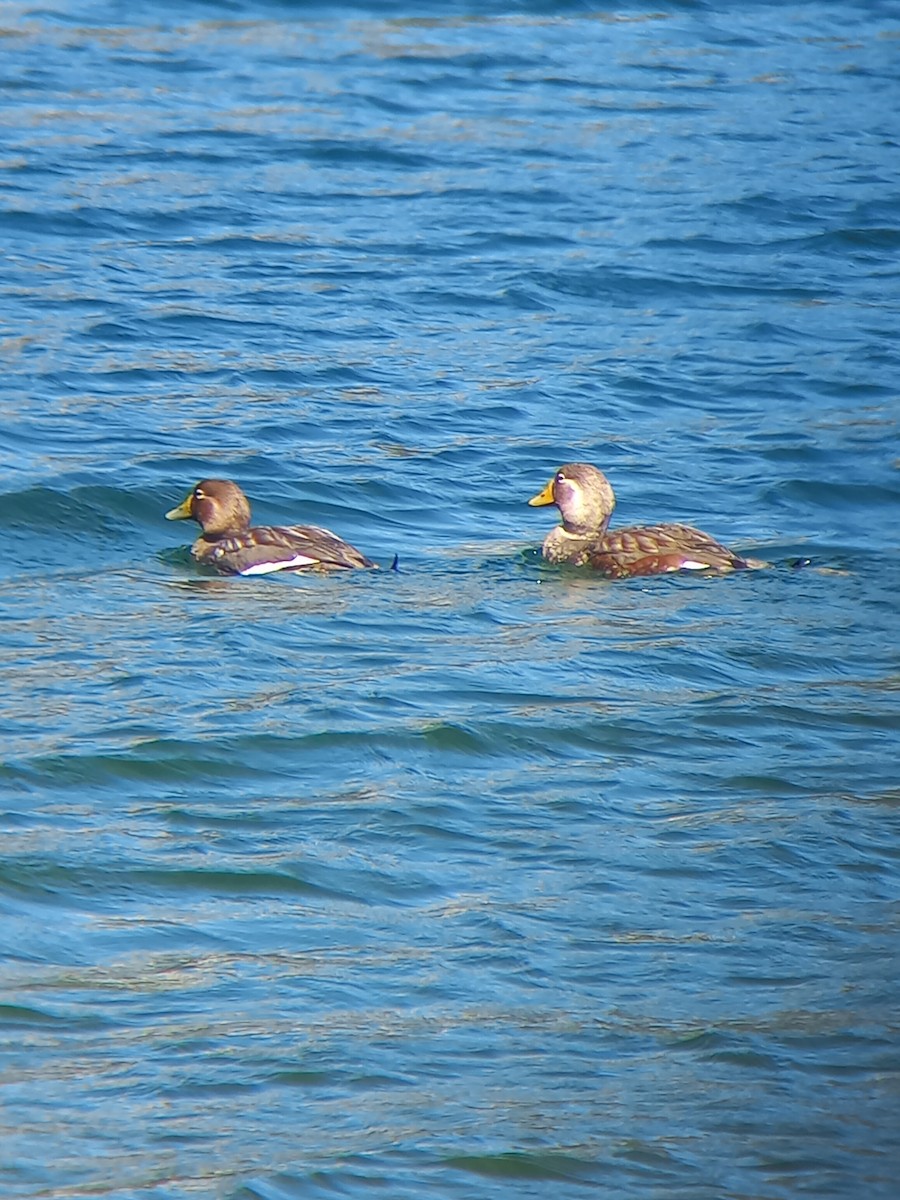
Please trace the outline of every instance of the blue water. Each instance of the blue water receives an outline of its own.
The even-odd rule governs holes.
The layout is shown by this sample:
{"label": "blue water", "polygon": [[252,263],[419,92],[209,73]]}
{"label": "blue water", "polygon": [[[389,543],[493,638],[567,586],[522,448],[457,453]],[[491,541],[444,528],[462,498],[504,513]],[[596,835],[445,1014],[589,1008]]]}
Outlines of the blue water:
{"label": "blue water", "polygon": [[[894,1199],[900,1170],[898,594],[900,219],[900,4],[807,4],[365,3],[11,3],[0,6],[0,646],[0,1196],[285,1200],[298,1198],[719,1200]],[[618,491],[617,522],[687,519],[772,567],[727,578],[663,578],[614,584],[541,564],[537,549],[555,514],[525,505],[562,461],[598,464]],[[248,581],[208,576],[188,556],[193,529],[162,516],[206,475],[237,479],[261,521],[324,523],[394,571]]]}

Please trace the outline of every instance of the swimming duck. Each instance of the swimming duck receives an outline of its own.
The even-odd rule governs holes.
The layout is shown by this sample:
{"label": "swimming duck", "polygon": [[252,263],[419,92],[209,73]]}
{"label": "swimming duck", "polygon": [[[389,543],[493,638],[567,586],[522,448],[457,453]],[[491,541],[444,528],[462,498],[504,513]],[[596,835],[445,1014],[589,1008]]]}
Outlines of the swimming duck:
{"label": "swimming duck", "polygon": [[199,562],[214,567],[223,574],[255,575],[283,571],[294,572],[312,569],[369,568],[377,565],[329,530],[315,526],[250,526],[251,512],[249,502],[240,488],[231,480],[205,479],[197,484],[180,505],[164,514],[168,520],[194,519],[200,526],[203,534],[191,547],[192,556]]}
{"label": "swimming duck", "polygon": [[557,505],[562,517],[562,524],[554,528],[544,540],[542,554],[550,562],[589,567],[606,578],[617,579],[654,575],[682,570],[703,570],[724,573],[761,564],[739,557],[706,533],[688,525],[671,523],[623,528],[609,532],[607,528],[616,502],[613,490],[606,476],[594,466],[584,463],[569,463],[560,468],[542,491],[528,501],[531,506]]}

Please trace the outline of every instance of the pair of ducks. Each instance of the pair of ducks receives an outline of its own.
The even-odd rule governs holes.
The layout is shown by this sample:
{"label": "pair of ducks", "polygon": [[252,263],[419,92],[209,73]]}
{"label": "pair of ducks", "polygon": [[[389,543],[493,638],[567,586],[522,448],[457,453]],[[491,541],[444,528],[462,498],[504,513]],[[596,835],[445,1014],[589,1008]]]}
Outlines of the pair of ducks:
{"label": "pair of ducks", "polygon": [[[543,541],[542,556],[551,563],[565,563],[588,568],[604,578],[619,579],[689,570],[723,573],[759,565],[737,555],[705,533],[688,525],[671,523],[607,530],[616,500],[606,475],[588,463],[570,463],[560,468],[542,491],[527,502],[532,506],[557,505],[563,520]],[[331,531],[315,526],[250,526],[251,508],[242,490],[230,480],[208,479],[199,482],[179,506],[166,513],[167,520],[193,519],[201,526],[202,536],[192,545],[192,557],[224,574],[257,575],[281,571],[295,572],[313,569],[373,568],[377,565]]]}

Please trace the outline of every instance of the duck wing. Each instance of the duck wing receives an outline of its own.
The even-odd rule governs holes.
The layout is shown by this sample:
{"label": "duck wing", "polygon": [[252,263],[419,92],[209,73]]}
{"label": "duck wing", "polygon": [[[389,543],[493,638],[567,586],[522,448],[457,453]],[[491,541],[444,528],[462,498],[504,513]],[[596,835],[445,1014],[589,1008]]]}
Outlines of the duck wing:
{"label": "duck wing", "polygon": [[706,570],[724,572],[746,568],[751,564],[701,530],[682,524],[661,524],[620,529],[607,533],[586,549],[584,560],[591,568],[610,578],[625,578],[654,575],[682,570]]}
{"label": "duck wing", "polygon": [[283,527],[259,526],[242,533],[219,539],[197,556],[222,572],[245,575],[265,574],[280,571],[299,571],[309,569],[346,569],[376,566],[373,562],[331,531],[315,526],[295,526]]}

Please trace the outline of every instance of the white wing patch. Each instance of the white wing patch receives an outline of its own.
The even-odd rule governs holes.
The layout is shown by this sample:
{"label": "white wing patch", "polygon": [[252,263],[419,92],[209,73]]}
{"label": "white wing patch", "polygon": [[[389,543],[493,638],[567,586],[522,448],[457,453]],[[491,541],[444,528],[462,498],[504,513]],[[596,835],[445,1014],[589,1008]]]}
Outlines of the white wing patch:
{"label": "white wing patch", "polygon": [[319,559],[298,554],[293,559],[255,564],[246,568],[238,573],[243,576],[258,575],[276,572],[282,570],[297,568],[318,563]]}
{"label": "white wing patch", "polygon": [[697,570],[706,569],[710,569],[710,564],[707,562],[703,562],[695,560],[685,560],[681,562],[680,561],[678,569]]}

